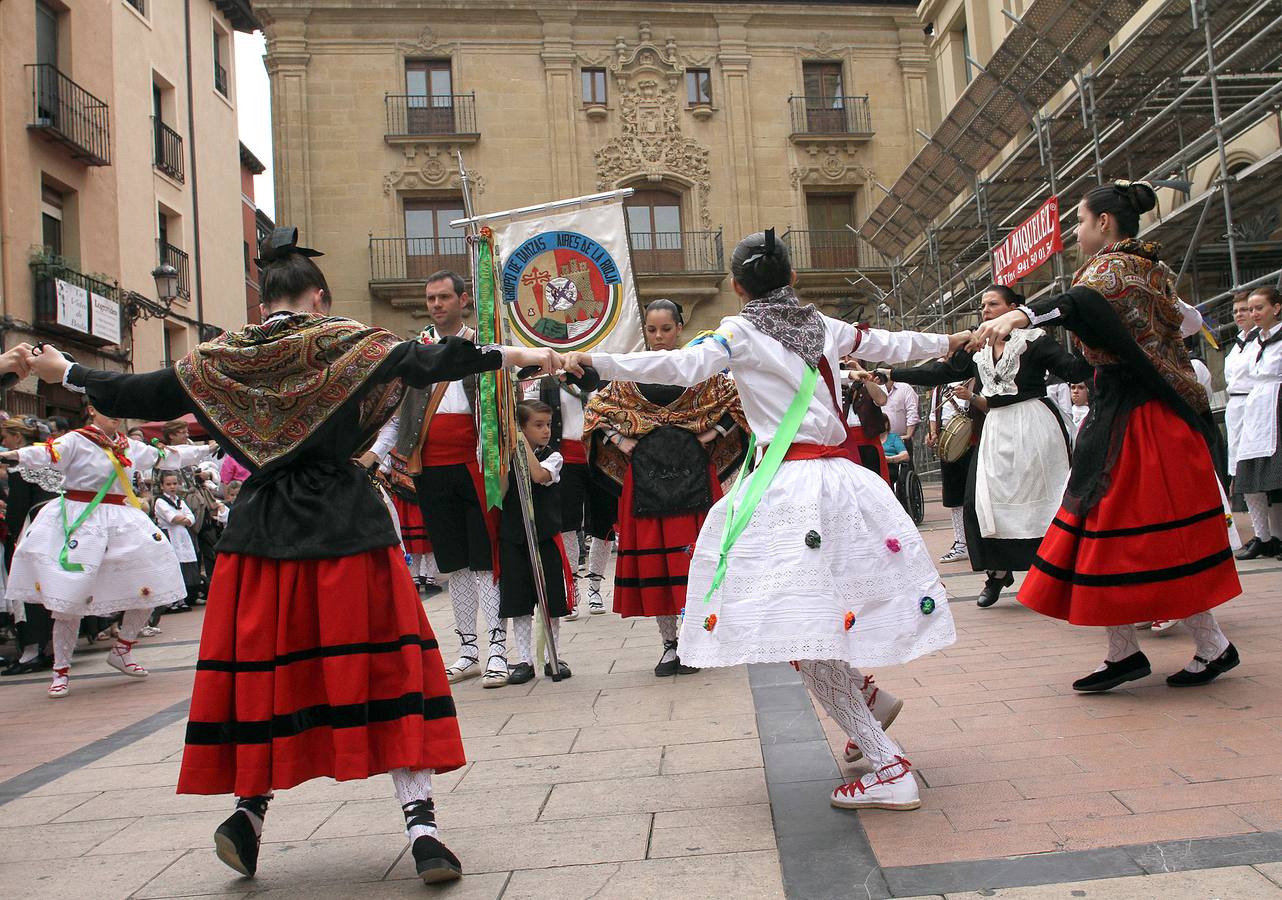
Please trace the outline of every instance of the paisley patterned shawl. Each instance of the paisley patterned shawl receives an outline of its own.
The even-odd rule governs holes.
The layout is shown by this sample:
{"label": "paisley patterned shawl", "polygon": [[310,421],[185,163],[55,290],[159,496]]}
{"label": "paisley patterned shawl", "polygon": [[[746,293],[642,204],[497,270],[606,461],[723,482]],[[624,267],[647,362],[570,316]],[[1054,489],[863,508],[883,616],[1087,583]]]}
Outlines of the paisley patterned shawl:
{"label": "paisley patterned shawl", "polygon": [[[1097,291],[1111,305],[1134,340],[1162,377],[1198,413],[1208,412],[1209,407],[1205,392],[1198,383],[1180,332],[1182,317],[1171,271],[1160,259],[1160,245],[1129,238],[1106,246],[1088,260],[1075,276],[1074,283]],[[1112,353],[1087,347],[1078,340],[1077,344],[1089,362],[1097,366],[1117,364],[1121,360]]]}
{"label": "paisley patterned shawl", "polygon": [[[697,435],[710,429],[729,413],[740,429],[714,440],[710,450],[711,458],[722,478],[742,460],[749,428],[733,380],[722,374],[718,374],[698,385],[688,389],[669,406],[660,406],[648,401],[635,382],[614,381],[594,393],[584,411],[584,438],[590,438],[592,432],[612,428],[627,437],[638,438],[662,426],[680,427]],[[594,442],[596,466],[620,485],[629,463],[628,458],[610,442]]]}
{"label": "paisley patterned shawl", "polygon": [[[293,314],[272,319],[264,325],[251,325],[198,346],[174,366],[182,386],[208,420],[224,435],[253,467],[260,468],[294,453],[337,409],[358,392],[401,339],[389,331],[340,317]],[[360,426],[363,437],[370,437],[394,411],[405,389],[397,378],[368,392],[360,403]]]}

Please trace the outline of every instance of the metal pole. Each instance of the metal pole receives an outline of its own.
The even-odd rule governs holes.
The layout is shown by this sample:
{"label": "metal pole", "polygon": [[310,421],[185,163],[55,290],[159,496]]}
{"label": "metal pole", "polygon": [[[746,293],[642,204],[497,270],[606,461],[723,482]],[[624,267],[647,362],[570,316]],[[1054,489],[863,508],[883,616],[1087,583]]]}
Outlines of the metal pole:
{"label": "metal pole", "polygon": [[1219,181],[1222,187],[1226,222],[1226,233],[1232,282],[1235,289],[1240,282],[1232,205],[1230,195],[1230,176],[1228,170],[1227,150],[1224,138],[1218,82],[1214,53],[1214,45],[1210,17],[1207,12],[1205,0],[1197,0],[1194,4],[1201,16],[1205,41],[1213,117],[1212,127],[1216,140],[1220,169]]}
{"label": "metal pole", "polygon": [[[554,682],[562,680],[559,658],[547,598],[546,580],[539,551],[532,497],[531,480],[524,438],[517,432],[513,457],[513,471],[521,507],[524,533],[531,566],[536,595],[548,649],[551,677]],[[474,295],[477,291],[479,225],[475,218],[468,173],[463,162],[461,151],[456,151],[459,167],[461,192],[467,221],[464,227],[468,237]],[[505,338],[511,344],[511,327],[507,316],[500,312]],[[512,381],[513,406],[519,399],[519,383],[513,376]]]}

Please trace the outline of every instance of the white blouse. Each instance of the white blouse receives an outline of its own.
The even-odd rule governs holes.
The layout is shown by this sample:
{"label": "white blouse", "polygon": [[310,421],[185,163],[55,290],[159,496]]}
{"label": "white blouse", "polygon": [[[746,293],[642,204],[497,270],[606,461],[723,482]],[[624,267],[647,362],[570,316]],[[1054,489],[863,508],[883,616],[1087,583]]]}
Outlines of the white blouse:
{"label": "white blouse", "polygon": [[[51,444],[58,458],[54,461],[48,447],[39,444],[17,449],[19,460],[24,467],[52,467],[65,475],[64,489],[96,493],[106,481],[112,481],[108,493],[123,494],[124,489],[107,452],[92,441],[74,430],[58,438]],[[211,451],[206,445],[178,445],[168,448],[162,460],[160,451],[156,447],[129,438],[126,454],[131,464],[122,467],[126,478],[132,480],[134,471],[149,472],[154,468],[176,471],[184,466],[193,465],[208,457]]]}
{"label": "white blouse", "polygon": [[190,522],[194,522],[194,515],[185,502],[179,499],[177,507],[172,506],[167,497],[161,495],[156,497],[153,506],[158,525],[167,533],[179,562],[197,562],[196,550],[188,526],[174,523],[176,518],[184,517]]}
{"label": "white blouse", "polygon": [[[603,378],[689,386],[693,386],[728,368],[733,375],[748,423],[761,446],[770,443],[799,389],[806,368],[802,359],[738,315],[724,318],[716,332],[724,341],[709,338],[698,344],[670,352],[591,353],[592,363]],[[857,352],[858,358],[894,365],[945,355],[948,351],[948,336],[904,331],[892,332],[879,329],[858,329],[849,323],[824,316],[826,335],[824,353],[835,376],[839,371],[839,359]],[[846,439],[845,427],[822,376],[794,442],[837,446]]]}
{"label": "white blouse", "polygon": [[1279,394],[1282,389],[1282,339],[1264,347],[1263,342],[1282,328],[1282,324],[1276,324],[1269,333],[1261,332],[1256,341],[1249,342],[1243,350],[1249,360],[1248,377],[1251,384],[1250,393],[1246,399],[1237,456],[1238,461],[1273,456],[1278,450],[1278,427]]}

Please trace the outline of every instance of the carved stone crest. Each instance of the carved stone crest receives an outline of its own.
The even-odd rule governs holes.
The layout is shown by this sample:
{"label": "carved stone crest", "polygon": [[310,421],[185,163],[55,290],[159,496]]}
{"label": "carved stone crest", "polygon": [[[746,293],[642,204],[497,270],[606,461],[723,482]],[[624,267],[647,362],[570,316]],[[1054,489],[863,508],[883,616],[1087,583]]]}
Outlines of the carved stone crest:
{"label": "carved stone crest", "polygon": [[[448,145],[426,144],[407,144],[402,148],[404,156],[402,165],[385,175],[383,181],[383,192],[386,197],[398,190],[458,189],[462,186],[455,160],[455,148]],[[484,194],[485,180],[483,176],[469,170],[469,183],[474,194]]]}
{"label": "carved stone crest", "polygon": [[594,153],[599,190],[608,190],[641,178],[657,183],[669,178],[695,188],[701,228],[712,228],[709,206],[710,180],[709,150],[682,134],[680,113],[683,94],[679,94],[685,69],[678,55],[675,41],[669,37],[661,47],[653,42],[648,24],[643,23],[640,30],[641,42],[632,49],[621,36],[616,42],[614,62],[609,66],[620,88],[619,113],[621,135],[612,139]]}
{"label": "carved stone crest", "polygon": [[873,173],[858,162],[858,145],[831,144],[824,146],[810,146],[800,164],[791,170],[791,180],[794,187],[818,184],[870,184],[875,178]]}

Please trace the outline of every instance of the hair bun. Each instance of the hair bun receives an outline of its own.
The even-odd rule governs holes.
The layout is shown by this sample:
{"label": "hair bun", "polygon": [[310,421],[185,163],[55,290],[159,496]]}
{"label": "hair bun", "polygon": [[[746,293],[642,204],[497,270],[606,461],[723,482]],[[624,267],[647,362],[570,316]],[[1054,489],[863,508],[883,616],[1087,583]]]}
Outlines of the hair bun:
{"label": "hair bun", "polygon": [[1151,184],[1145,181],[1118,181],[1113,185],[1124,196],[1137,213],[1142,214],[1153,210],[1157,204],[1156,192]]}

